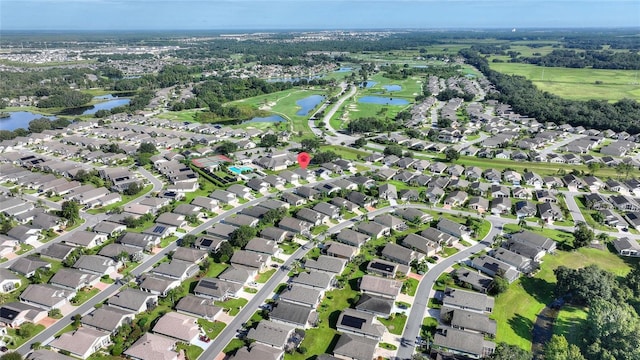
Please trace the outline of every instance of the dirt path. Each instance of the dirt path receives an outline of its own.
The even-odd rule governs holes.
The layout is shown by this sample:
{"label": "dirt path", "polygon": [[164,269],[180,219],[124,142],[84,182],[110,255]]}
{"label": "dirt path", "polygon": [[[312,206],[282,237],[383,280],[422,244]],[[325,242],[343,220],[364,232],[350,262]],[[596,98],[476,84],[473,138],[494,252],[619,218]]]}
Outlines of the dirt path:
{"label": "dirt path", "polygon": [[539,313],[534,324],[532,334],[532,351],[535,359],[540,359],[544,352],[544,344],[550,339],[553,334],[553,325],[559,311],[548,306]]}

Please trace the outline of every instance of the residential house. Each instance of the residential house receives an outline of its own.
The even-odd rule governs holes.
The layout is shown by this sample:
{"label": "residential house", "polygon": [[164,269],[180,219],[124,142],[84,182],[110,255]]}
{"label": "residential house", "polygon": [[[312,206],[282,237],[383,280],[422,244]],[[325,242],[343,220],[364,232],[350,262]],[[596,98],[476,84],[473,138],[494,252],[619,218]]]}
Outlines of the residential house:
{"label": "residential house", "polygon": [[197,284],[193,291],[196,296],[219,301],[224,301],[230,298],[236,298],[243,287],[242,285],[213,278],[202,278]]}
{"label": "residential house", "polygon": [[360,280],[359,288],[362,293],[378,296],[385,298],[395,299],[399,294],[402,287],[402,282],[390,279],[369,275],[364,275]]}
{"label": "residential house", "polygon": [[457,223],[445,218],[440,218],[440,219],[437,225],[437,229],[443,232],[458,238],[468,238],[470,233],[467,227],[461,224]]}
{"label": "residential house", "polygon": [[47,284],[30,284],[19,296],[20,301],[46,310],[59,309],[66,304],[67,304],[70,299],[76,295],[75,291],[65,290],[55,286]]}
{"label": "residential house", "polygon": [[386,328],[376,319],[376,316],[370,313],[362,312],[355,309],[346,308],[340,315],[337,320],[336,329],[341,332],[356,335],[375,340],[380,341],[385,332]]}
{"label": "residential house", "polygon": [[93,354],[110,345],[111,343],[110,334],[102,331],[84,327],[81,327],[72,332],[63,333],[61,336],[53,340],[49,345],[50,347],[59,351],[65,351],[74,356],[82,359],[86,359]]}
{"label": "residential house", "polygon": [[155,307],[158,301],[158,297],[154,295],[135,289],[129,288],[121,291],[107,300],[108,305],[121,309],[131,311],[137,314],[146,311]]}
{"label": "residential house", "polygon": [[615,239],[612,243],[617,252],[622,256],[636,257],[640,256],[640,246],[637,241],[637,240],[626,237]]}

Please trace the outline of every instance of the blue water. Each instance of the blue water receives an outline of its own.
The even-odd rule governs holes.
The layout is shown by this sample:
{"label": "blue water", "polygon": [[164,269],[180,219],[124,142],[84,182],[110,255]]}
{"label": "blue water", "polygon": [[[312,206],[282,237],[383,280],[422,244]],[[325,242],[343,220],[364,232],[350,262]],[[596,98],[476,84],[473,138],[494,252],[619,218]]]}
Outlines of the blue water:
{"label": "blue water", "polygon": [[118,98],[119,97],[112,95],[114,94],[105,94],[107,95],[96,96],[92,98],[95,100],[109,100]]}
{"label": "blue water", "polygon": [[118,98],[116,97],[111,100],[95,104],[91,108],[84,111],[81,115],[87,115],[94,114],[100,110],[110,110],[117,107],[126,105],[130,103],[131,99],[127,98]]}
{"label": "blue water", "polygon": [[417,68],[426,68],[429,66],[425,65],[415,65],[412,67]]}
{"label": "blue water", "polygon": [[251,167],[245,166],[232,166],[227,168],[232,172],[236,174],[240,174],[244,171],[253,171],[255,170]]}
{"label": "blue water", "polygon": [[360,87],[363,88],[370,88],[376,85],[378,83],[375,81],[366,81],[366,87],[364,82],[360,84]]}
{"label": "blue water", "polygon": [[337,73],[349,72],[353,70],[353,68],[349,67],[343,67],[339,68],[340,69],[333,71]]}
{"label": "blue water", "polygon": [[0,130],[8,130],[12,131],[18,128],[22,128],[27,129],[29,122],[35,119],[43,118],[47,118],[51,120],[57,119],[55,116],[46,116],[26,111],[19,111],[15,112],[7,112],[11,115],[7,118],[0,118]]}
{"label": "blue water", "polygon": [[386,90],[390,92],[394,91],[398,91],[402,90],[402,87],[399,85],[386,85],[384,86],[383,86]]}
{"label": "blue water", "polygon": [[309,114],[314,108],[324,100],[324,96],[318,95],[313,95],[296,101],[296,105],[300,106],[301,108],[295,115],[301,116],[305,116]]}
{"label": "blue water", "polygon": [[273,116],[265,117],[255,117],[249,120],[242,122],[245,123],[264,122],[282,122],[286,121],[285,119],[278,115],[271,115]]}
{"label": "blue water", "polygon": [[360,103],[366,103],[386,105],[406,105],[410,103],[407,100],[403,99],[393,98],[374,96],[364,96],[366,97],[359,98],[358,101]]}

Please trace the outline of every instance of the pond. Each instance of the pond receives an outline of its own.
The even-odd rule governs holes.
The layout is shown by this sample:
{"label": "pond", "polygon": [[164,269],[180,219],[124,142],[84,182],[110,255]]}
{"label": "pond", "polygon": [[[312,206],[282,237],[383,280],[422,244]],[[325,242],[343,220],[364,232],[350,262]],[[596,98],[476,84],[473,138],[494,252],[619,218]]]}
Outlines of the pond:
{"label": "pond", "polygon": [[15,112],[7,112],[9,115],[9,117],[0,118],[0,130],[8,130],[12,131],[18,128],[22,128],[27,129],[29,122],[35,119],[43,118],[47,118],[51,120],[57,119],[55,116],[47,116],[26,111],[19,111]]}
{"label": "pond", "polygon": [[367,103],[385,105],[406,105],[410,103],[407,100],[403,99],[387,97],[373,96],[366,96],[358,99],[358,103]]}
{"label": "pond", "polygon": [[388,91],[390,92],[394,91],[398,91],[402,90],[402,86],[398,85],[386,85],[382,86]]}
{"label": "pond", "polygon": [[349,67],[343,67],[339,68],[340,69],[333,71],[337,73],[349,72],[353,70],[353,68]]}
{"label": "pond", "polygon": [[285,119],[278,115],[271,115],[273,116],[265,117],[255,117],[249,120],[244,121],[241,123],[246,123],[265,122],[282,122],[286,121]]}
{"label": "pond", "polygon": [[373,81],[368,81],[360,84],[360,87],[363,88],[370,88],[376,85],[379,82]]}
{"label": "pond", "polygon": [[296,105],[300,106],[302,108],[296,112],[296,115],[301,116],[305,116],[309,114],[314,108],[324,100],[324,96],[320,95],[313,95],[296,101]]}
{"label": "pond", "polygon": [[97,96],[92,99],[95,100],[107,100],[93,105],[80,107],[76,108],[66,109],[59,114],[63,115],[90,115],[95,114],[98,110],[111,110],[111,109],[129,104],[131,100],[130,98],[126,98],[115,96],[109,94],[107,95]]}

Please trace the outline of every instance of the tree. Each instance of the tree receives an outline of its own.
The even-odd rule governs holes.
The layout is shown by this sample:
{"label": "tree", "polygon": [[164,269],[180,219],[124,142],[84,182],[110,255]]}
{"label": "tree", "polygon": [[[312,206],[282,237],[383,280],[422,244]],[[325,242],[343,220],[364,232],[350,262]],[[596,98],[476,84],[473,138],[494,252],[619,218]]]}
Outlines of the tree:
{"label": "tree", "polygon": [[76,223],[80,218],[80,206],[78,202],[74,201],[66,201],[61,204],[60,216],[68,221],[72,225]]}
{"label": "tree", "polygon": [[592,162],[587,165],[587,166],[589,170],[592,175],[596,175],[594,174],[601,168],[601,164],[597,162]]}
{"label": "tree", "polygon": [[182,237],[180,241],[180,246],[189,248],[194,247],[196,239],[198,238],[196,236],[191,234],[187,234]]}
{"label": "tree", "polygon": [[615,289],[620,286],[613,274],[601,269],[595,265],[590,265],[586,267],[578,269],[571,269],[564,266],[560,266],[554,270],[557,281],[555,289],[555,295],[559,297],[566,297],[571,303],[579,305],[588,305],[597,300],[611,300],[615,293]]}
{"label": "tree", "polygon": [[36,329],[36,325],[32,323],[28,322],[21,324],[19,329],[16,330],[16,334],[22,338],[24,339],[28,339],[35,335]]}
{"label": "tree", "polygon": [[394,144],[390,144],[392,145],[388,145],[383,151],[383,155],[394,155],[400,157],[402,157],[403,153],[403,150],[401,146]]}
{"label": "tree", "polygon": [[238,145],[235,143],[228,141],[223,141],[216,147],[215,151],[219,154],[228,155],[238,150]]}
{"label": "tree", "polygon": [[334,160],[339,159],[339,157],[335,152],[331,151],[323,151],[325,152],[320,152],[314,155],[311,161],[314,164],[321,164],[333,161]]}
{"label": "tree", "polygon": [[260,147],[271,148],[271,147],[275,147],[279,144],[279,139],[277,135],[275,134],[267,134],[262,137],[262,138],[259,144]]}
{"label": "tree", "polygon": [[499,343],[496,347],[494,353],[490,357],[490,359],[495,360],[531,360],[533,356],[531,353],[517,346],[511,345],[504,343]]}
{"label": "tree", "polygon": [[35,133],[40,133],[44,131],[44,130],[48,130],[52,129],[52,125],[50,120],[46,118],[42,117],[44,118],[41,118],[30,121],[28,127],[30,132]]}
{"label": "tree", "polygon": [[445,158],[447,161],[448,162],[453,162],[459,159],[461,157],[460,156],[459,152],[452,148],[447,148],[445,151]]}
{"label": "tree", "polygon": [[304,138],[300,143],[302,150],[310,152],[312,152],[316,150],[320,147],[320,143],[319,139],[315,138]]}
{"label": "tree", "polygon": [[564,336],[560,335],[553,335],[549,341],[545,344],[544,353],[544,360],[585,360],[584,356],[581,353],[579,348],[575,345],[569,344]]}
{"label": "tree", "polygon": [[137,182],[133,182],[122,192],[125,193],[123,194],[132,196],[138,194],[143,188],[143,186]]}
{"label": "tree", "polygon": [[573,234],[574,236],[574,248],[580,248],[589,245],[594,239],[595,235],[593,231],[585,223],[581,222],[577,224],[576,231],[575,229]]}
{"label": "tree", "polygon": [[612,302],[604,300],[597,300],[592,303],[585,323],[587,327],[585,334],[585,344],[589,344],[586,349],[586,354],[589,359],[601,359],[634,360],[640,358],[640,338],[637,333],[640,332],[640,321],[638,315],[630,305],[623,302]]}
{"label": "tree", "polygon": [[489,292],[493,295],[497,295],[507,290],[509,286],[509,282],[508,281],[504,276],[500,274],[496,274],[493,279],[490,285]]}
{"label": "tree", "polygon": [[616,172],[620,175],[624,174],[625,175],[625,179],[628,178],[629,174],[634,168],[633,164],[629,161],[625,161],[626,159],[616,165],[615,170],[616,168]]}
{"label": "tree", "polygon": [[0,360],[23,360],[23,358],[21,354],[17,352],[10,352],[0,356]]}
{"label": "tree", "polygon": [[591,213],[591,216],[594,221],[600,224],[603,224],[605,220],[604,216],[601,212],[597,211]]}
{"label": "tree", "polygon": [[257,232],[256,228],[246,225],[242,225],[231,233],[229,237],[229,241],[234,247],[243,248],[250,240],[256,236]]}
{"label": "tree", "polygon": [[145,142],[141,144],[138,149],[137,152],[141,154],[155,154],[157,151],[155,145],[149,142]]}
{"label": "tree", "polygon": [[367,140],[365,137],[359,137],[353,144],[353,146],[357,148],[360,148],[366,145],[368,141]]}
{"label": "tree", "polygon": [[230,259],[234,252],[233,246],[229,243],[229,242],[225,241],[221,243],[219,248],[215,254],[215,258],[216,262],[220,263],[224,263],[226,262]]}

